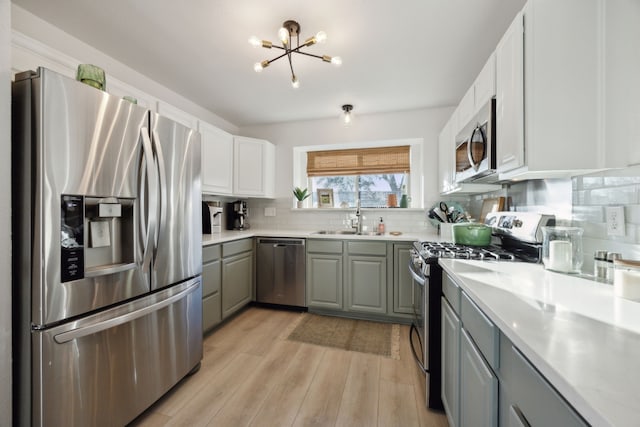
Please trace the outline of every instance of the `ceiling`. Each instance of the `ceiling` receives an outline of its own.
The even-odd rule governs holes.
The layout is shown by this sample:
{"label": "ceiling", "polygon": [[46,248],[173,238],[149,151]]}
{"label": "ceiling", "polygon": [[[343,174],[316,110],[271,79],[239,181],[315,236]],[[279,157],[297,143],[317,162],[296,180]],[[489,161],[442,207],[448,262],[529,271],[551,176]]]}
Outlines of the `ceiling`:
{"label": "ceiling", "polygon": [[[335,117],[340,113],[342,104],[353,104],[356,115],[457,105],[517,12],[524,6],[524,0],[327,0],[319,1],[297,0],[120,0],[109,2],[93,0],[13,0],[14,3],[238,126]],[[306,48],[309,53],[342,57],[343,66],[335,67],[318,59],[299,55],[293,57],[293,67],[302,85],[294,90],[290,83],[291,77],[286,58],[280,59],[259,74],[253,71],[253,63],[278,56],[280,51],[252,47],[247,41],[251,35],[276,42],[278,29],[288,18],[300,22],[303,41],[323,29],[328,35],[327,43]]]}

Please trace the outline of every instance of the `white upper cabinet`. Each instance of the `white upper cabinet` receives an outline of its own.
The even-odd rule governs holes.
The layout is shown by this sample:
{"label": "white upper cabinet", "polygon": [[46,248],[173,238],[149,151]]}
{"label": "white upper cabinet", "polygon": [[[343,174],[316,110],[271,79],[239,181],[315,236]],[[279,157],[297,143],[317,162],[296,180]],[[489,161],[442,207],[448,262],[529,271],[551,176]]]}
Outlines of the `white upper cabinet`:
{"label": "white upper cabinet", "polygon": [[454,138],[460,130],[467,125],[475,113],[475,90],[473,84],[467,91],[461,100],[456,111],[457,111],[458,115],[458,125],[455,129],[453,133]]}
{"label": "white upper cabinet", "polygon": [[235,196],[258,197],[272,198],[274,194],[275,172],[275,146],[266,140],[237,136],[234,139],[234,167],[233,192]]}
{"label": "white upper cabinet", "polygon": [[497,78],[497,161],[500,179],[516,179],[566,177],[602,167],[600,156],[602,123],[602,50],[601,45],[604,3],[600,0],[529,0],[496,48]]}
{"label": "white upper cabinet", "polygon": [[474,82],[474,114],[478,112],[482,106],[483,106],[493,98],[496,94],[496,64],[495,53],[492,53],[481,71]]}
{"label": "white upper cabinet", "polygon": [[638,127],[640,120],[640,1],[634,0],[604,1],[605,13],[604,49],[605,53],[604,68],[605,80],[604,84],[605,100],[605,138],[603,146],[603,156],[606,160],[606,167],[622,167],[640,164],[640,134]]}
{"label": "white upper cabinet", "polygon": [[199,129],[202,136],[202,171],[201,175],[202,187],[202,192],[206,194],[229,195],[233,193],[233,168],[234,136],[211,125],[201,121]]}
{"label": "white upper cabinet", "polygon": [[524,60],[523,56],[524,52],[523,38],[524,30],[523,14],[519,13],[500,41],[496,49],[496,74],[498,83],[496,89],[496,130],[497,150],[496,165],[499,172],[508,171],[524,165],[524,127],[523,123],[524,117]]}
{"label": "white upper cabinet", "polygon": [[462,128],[466,126],[474,116],[478,113],[480,109],[496,95],[496,79],[495,54],[493,52],[476,78],[473,84],[467,91],[461,100],[456,111],[458,115],[456,125],[452,125],[451,131],[454,138]]}

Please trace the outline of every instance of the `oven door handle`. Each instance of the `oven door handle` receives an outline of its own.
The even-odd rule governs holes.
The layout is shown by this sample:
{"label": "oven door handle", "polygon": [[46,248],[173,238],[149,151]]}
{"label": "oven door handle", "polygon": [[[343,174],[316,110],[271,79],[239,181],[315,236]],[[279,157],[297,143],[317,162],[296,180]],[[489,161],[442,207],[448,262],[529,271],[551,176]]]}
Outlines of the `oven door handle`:
{"label": "oven door handle", "polygon": [[409,338],[411,350],[413,354],[415,360],[418,366],[423,373],[427,373],[430,371],[427,369],[425,369],[424,364],[420,357],[417,355],[413,341],[414,331],[416,336],[417,334],[421,350],[422,348],[422,341],[418,332],[417,328],[413,322],[409,332]]}
{"label": "oven door handle", "polygon": [[410,260],[409,265],[409,270],[411,275],[416,282],[422,286],[426,285],[425,284],[425,278],[421,275],[418,274],[414,271],[412,262]]}

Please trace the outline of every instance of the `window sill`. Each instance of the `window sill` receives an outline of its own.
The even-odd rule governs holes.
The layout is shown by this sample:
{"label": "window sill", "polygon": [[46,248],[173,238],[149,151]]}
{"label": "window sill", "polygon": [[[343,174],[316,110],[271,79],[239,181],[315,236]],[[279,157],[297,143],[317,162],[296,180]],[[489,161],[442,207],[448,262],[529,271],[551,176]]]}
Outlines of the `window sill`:
{"label": "window sill", "polygon": [[[323,212],[327,211],[336,212],[352,212],[356,210],[356,207],[344,208],[339,208],[341,207],[333,208],[305,208],[307,207],[299,208],[295,208],[293,207],[289,210],[293,211],[316,212]],[[365,207],[360,210],[369,212],[372,211],[390,212],[388,211],[401,212],[423,212],[426,210],[423,208],[390,208],[388,207],[370,208]]]}

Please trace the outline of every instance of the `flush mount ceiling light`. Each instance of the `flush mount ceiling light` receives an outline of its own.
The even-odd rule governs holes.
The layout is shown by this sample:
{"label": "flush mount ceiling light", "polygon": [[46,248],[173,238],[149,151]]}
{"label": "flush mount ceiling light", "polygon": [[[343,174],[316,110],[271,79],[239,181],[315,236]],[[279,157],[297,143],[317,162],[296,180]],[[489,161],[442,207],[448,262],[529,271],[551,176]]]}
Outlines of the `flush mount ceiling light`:
{"label": "flush mount ceiling light", "polygon": [[342,112],[340,116],[341,119],[344,125],[348,125],[352,122],[353,118],[353,112],[352,114],[353,106],[354,105],[348,104],[344,104],[346,105],[342,105]]}
{"label": "flush mount ceiling light", "polygon": [[[317,58],[333,64],[337,66],[341,65],[342,61],[340,57],[333,57],[326,55],[317,55],[302,51],[302,48],[311,46],[317,43],[324,43],[327,37],[326,32],[320,31],[314,36],[306,40],[302,45],[299,42],[300,26],[295,20],[286,20],[278,32],[279,39],[282,43],[282,46],[275,45],[271,42],[266,40],[262,40],[254,36],[249,39],[249,43],[255,47],[261,46],[268,49],[274,48],[284,50],[284,53],[270,60],[259,62],[254,65],[254,70],[259,73],[273,62],[283,57],[287,56],[292,76],[291,80],[293,88],[298,88],[300,83],[294,71],[292,63],[292,54],[296,53]],[[297,46],[293,47],[292,41],[295,36]]]}

